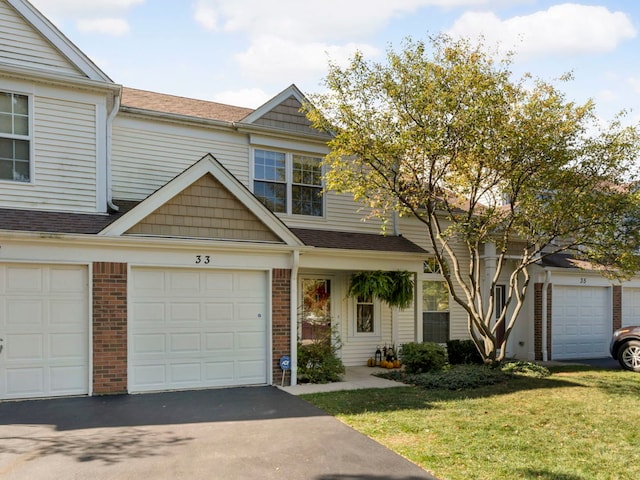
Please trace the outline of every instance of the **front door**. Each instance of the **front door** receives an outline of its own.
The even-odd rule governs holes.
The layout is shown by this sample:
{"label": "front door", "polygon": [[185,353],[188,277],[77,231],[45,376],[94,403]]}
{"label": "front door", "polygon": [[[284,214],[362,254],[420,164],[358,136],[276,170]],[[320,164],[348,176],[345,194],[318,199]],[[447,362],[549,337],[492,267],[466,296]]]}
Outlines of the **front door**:
{"label": "front door", "polygon": [[[497,322],[505,306],[506,300],[506,285],[500,284],[495,286],[495,321]],[[498,325],[496,332],[496,335],[498,348],[501,348],[502,342],[504,341],[505,327],[505,320]]]}
{"label": "front door", "polygon": [[308,277],[301,280],[301,309],[299,321],[299,336],[302,344],[307,344],[319,341],[330,341],[331,337],[331,280],[326,278],[314,278]]}

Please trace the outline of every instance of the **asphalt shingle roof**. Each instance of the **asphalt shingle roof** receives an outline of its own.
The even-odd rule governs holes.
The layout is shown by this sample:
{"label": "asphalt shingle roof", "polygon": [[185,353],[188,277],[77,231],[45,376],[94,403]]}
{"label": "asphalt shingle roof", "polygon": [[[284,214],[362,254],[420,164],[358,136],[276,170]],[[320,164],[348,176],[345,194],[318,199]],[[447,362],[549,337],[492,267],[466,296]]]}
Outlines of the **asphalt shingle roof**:
{"label": "asphalt shingle roof", "polygon": [[239,121],[246,117],[254,111],[253,109],[235,106],[209,101],[200,100],[189,98],[123,87],[121,103],[122,107],[129,107],[158,112],[175,114],[211,120],[217,120],[230,122]]}
{"label": "asphalt shingle roof", "polygon": [[375,234],[310,229],[294,228],[289,229],[307,245],[322,248],[327,248],[392,252],[421,253],[427,253],[424,249],[402,236],[386,236]]}
{"label": "asphalt shingle roof", "polygon": [[0,230],[6,230],[53,233],[88,234],[96,234],[135,206],[138,202],[117,201],[116,203],[120,208],[119,212],[108,214],[91,214],[13,209],[0,208]]}

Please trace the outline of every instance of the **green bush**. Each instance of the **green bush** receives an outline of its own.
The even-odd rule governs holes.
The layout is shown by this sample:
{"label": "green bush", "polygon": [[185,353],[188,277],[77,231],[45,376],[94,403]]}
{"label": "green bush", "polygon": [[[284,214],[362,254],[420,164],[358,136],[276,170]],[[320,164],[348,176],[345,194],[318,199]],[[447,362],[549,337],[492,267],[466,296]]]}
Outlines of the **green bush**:
{"label": "green bush", "polygon": [[464,364],[483,364],[482,358],[476,346],[472,340],[451,340],[447,342],[447,348],[448,360],[451,365]]}
{"label": "green bush", "polygon": [[552,375],[548,368],[533,362],[523,361],[510,361],[505,363],[500,367],[502,371],[508,374],[538,378],[542,378]]}
{"label": "green bush", "polygon": [[438,344],[429,342],[423,343],[408,343],[403,345],[400,355],[402,362],[405,367],[405,371],[410,374],[415,374],[442,369],[446,363],[447,355],[444,347]]}
{"label": "green bush", "polygon": [[340,381],[345,372],[345,368],[329,342],[314,342],[306,345],[298,344],[298,370],[297,368],[298,381],[302,383],[326,383]]}
{"label": "green bush", "polygon": [[437,389],[460,390],[470,388],[476,388],[503,382],[510,378],[507,374],[499,370],[486,366],[470,365],[455,365],[449,369],[437,372],[431,372],[419,375],[408,376],[406,381],[422,388]]}

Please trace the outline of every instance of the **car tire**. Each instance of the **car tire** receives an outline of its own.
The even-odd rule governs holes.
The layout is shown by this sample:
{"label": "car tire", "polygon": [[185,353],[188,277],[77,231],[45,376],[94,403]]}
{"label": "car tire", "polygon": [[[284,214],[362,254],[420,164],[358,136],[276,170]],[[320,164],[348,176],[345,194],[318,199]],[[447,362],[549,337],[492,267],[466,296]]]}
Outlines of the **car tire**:
{"label": "car tire", "polygon": [[618,355],[618,360],[620,364],[624,369],[636,372],[640,372],[640,341],[634,340],[630,340],[623,345],[619,350]]}

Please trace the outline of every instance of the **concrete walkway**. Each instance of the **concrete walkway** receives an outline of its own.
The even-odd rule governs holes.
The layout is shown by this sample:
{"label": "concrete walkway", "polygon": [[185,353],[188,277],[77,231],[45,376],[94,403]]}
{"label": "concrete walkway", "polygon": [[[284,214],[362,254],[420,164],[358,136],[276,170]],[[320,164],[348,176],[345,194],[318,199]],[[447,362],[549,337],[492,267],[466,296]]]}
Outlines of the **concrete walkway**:
{"label": "concrete walkway", "polygon": [[379,372],[385,372],[389,370],[376,367],[356,366],[358,367],[346,367],[346,372],[343,381],[324,384],[302,384],[286,387],[278,387],[293,395],[297,395],[357,389],[378,388],[408,387],[406,384],[385,379],[374,376],[373,374]]}

